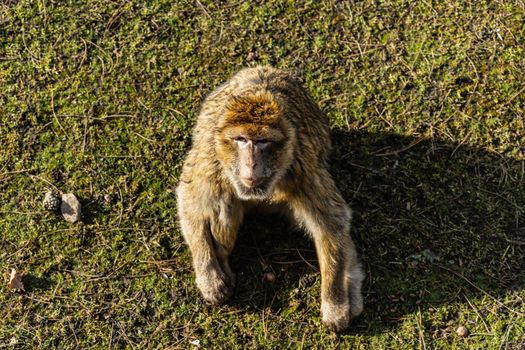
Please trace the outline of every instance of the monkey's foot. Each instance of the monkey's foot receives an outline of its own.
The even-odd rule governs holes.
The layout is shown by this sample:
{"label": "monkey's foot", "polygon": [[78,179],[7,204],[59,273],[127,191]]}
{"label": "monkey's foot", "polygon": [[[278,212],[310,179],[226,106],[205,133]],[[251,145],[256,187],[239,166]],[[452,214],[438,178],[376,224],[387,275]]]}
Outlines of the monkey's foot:
{"label": "monkey's foot", "polygon": [[349,284],[350,310],[351,318],[354,318],[361,314],[363,310],[363,299],[361,289],[362,283],[364,279],[364,274],[360,266],[356,265],[350,272],[347,276],[347,280]]}
{"label": "monkey's foot", "polygon": [[210,304],[215,305],[220,304],[227,300],[233,293],[234,286],[234,282],[223,273],[216,270],[213,270],[201,275],[197,277],[196,281],[197,285],[201,292],[206,302]]}
{"label": "monkey's foot", "polygon": [[236,275],[232,270],[228,262],[220,264],[224,273],[226,274],[229,285],[231,285],[233,289],[233,287],[236,285]]}
{"label": "monkey's foot", "polygon": [[331,331],[338,332],[342,331],[347,328],[350,322],[350,306],[348,303],[340,304],[336,304],[329,302],[323,301],[321,307],[322,320],[326,327]]}
{"label": "monkey's foot", "polygon": [[354,318],[358,316],[362,313],[364,307],[363,304],[363,298],[360,290],[353,290],[351,294],[350,295],[350,314],[351,318]]}

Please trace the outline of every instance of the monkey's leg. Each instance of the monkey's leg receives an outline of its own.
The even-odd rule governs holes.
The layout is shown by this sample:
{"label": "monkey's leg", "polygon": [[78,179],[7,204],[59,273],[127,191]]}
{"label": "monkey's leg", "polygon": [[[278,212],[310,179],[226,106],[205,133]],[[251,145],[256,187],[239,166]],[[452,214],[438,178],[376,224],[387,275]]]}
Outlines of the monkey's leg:
{"label": "monkey's leg", "polygon": [[352,318],[360,314],[363,308],[363,303],[361,293],[361,287],[363,275],[357,260],[357,254],[349,232],[349,227],[351,216],[351,212],[337,190],[330,176],[326,175],[321,186],[321,182],[314,180],[306,187],[317,192],[307,191],[311,193],[317,193],[317,200],[311,200],[311,196],[302,195],[296,198],[291,202],[296,220],[310,233],[314,241],[319,261],[321,276],[321,310],[323,322],[330,330],[339,331],[345,329]]}

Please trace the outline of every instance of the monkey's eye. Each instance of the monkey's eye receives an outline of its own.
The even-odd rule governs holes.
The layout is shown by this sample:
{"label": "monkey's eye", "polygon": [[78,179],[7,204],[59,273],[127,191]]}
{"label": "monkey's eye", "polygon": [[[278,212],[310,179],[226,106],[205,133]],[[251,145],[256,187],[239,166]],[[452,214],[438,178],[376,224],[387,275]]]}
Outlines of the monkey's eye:
{"label": "monkey's eye", "polygon": [[245,137],[239,136],[235,137],[234,140],[235,142],[243,144],[247,142],[248,141]]}
{"label": "monkey's eye", "polygon": [[269,148],[274,145],[274,141],[265,139],[261,139],[256,141],[256,145],[260,147],[261,149],[265,149]]}

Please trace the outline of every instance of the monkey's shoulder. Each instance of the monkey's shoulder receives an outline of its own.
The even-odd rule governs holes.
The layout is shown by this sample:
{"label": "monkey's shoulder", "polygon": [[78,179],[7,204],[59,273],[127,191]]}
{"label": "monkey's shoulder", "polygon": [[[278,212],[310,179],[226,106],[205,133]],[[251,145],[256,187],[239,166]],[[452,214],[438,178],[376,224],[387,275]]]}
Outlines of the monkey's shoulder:
{"label": "monkey's shoulder", "polygon": [[184,160],[182,169],[181,180],[188,182],[201,178],[204,179],[214,179],[218,182],[222,181],[220,169],[217,159],[214,156],[214,151],[210,148],[208,144],[201,142],[194,142],[188,152]]}

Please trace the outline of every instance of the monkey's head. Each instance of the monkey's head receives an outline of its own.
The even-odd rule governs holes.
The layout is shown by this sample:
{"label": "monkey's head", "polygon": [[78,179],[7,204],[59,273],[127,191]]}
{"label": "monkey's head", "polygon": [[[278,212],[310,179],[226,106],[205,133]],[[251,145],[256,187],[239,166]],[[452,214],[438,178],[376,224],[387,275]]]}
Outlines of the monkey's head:
{"label": "monkey's head", "polygon": [[215,146],[217,157],[220,162],[224,172],[234,188],[239,198],[247,200],[261,200],[269,197],[275,186],[284,175],[292,163],[296,137],[291,125],[284,115],[284,109],[270,92],[254,92],[235,97],[226,105],[215,135]]}

